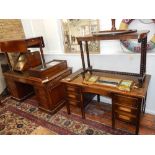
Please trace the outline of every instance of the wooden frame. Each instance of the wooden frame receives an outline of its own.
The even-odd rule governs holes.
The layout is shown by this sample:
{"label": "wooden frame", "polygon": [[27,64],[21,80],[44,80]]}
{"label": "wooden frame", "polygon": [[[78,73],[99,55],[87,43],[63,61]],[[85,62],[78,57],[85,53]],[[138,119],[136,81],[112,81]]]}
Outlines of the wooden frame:
{"label": "wooden frame", "polygon": [[[63,37],[64,52],[67,53],[80,53],[80,49],[77,42],[76,37],[81,36],[83,36],[87,34],[91,34],[92,32],[99,31],[100,27],[99,24],[99,20],[97,19],[62,19],[61,22]],[[100,42],[98,41],[92,41],[94,42],[90,42],[88,46],[91,53],[100,53]]]}
{"label": "wooden frame", "polygon": [[[149,31],[140,31],[138,32],[134,30],[135,31],[128,30],[130,31],[117,30],[115,31],[101,31],[96,33],[96,35],[94,32],[94,35],[90,35],[82,37],[77,37],[78,44],[80,45],[81,56],[83,71],[83,78],[85,78],[85,73],[88,71],[92,72],[93,71],[98,71],[108,73],[118,74],[125,75],[133,76],[137,77],[139,85],[139,87],[141,87],[145,77],[146,71],[146,64],[147,40],[147,33],[149,33]],[[140,69],[139,73],[120,72],[116,71],[102,70],[97,69],[93,69],[90,63],[90,59],[88,46],[88,42],[94,40],[99,40],[97,41],[106,40],[126,40],[128,39],[138,39],[138,40],[141,44],[141,48],[140,65]],[[85,42],[85,45],[87,60],[88,67],[86,69],[85,59],[84,57],[83,42]]]}
{"label": "wooden frame", "polygon": [[32,38],[26,39],[16,40],[8,41],[0,42],[0,47],[1,51],[5,53],[6,55],[6,57],[8,61],[8,63],[10,67],[11,70],[12,68],[12,67],[8,54],[9,52],[13,53],[15,52],[24,53],[29,52],[28,49],[29,48],[38,48],[40,49],[40,53],[42,62],[42,67],[45,68],[46,68],[46,65],[43,53],[43,47],[45,47],[43,37],[34,37],[36,38]]}

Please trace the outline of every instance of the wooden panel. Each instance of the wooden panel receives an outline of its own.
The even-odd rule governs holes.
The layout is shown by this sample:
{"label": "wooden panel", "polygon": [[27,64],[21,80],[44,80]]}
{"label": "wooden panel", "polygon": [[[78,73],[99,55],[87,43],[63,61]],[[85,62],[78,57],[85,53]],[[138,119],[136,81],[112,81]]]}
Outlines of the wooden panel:
{"label": "wooden panel", "polygon": [[67,92],[67,97],[72,99],[79,100],[80,100],[80,94],[79,94],[72,92]]}
{"label": "wooden panel", "polygon": [[3,42],[0,43],[2,53],[3,52],[17,52],[26,53],[27,51],[27,46],[25,41],[23,40],[15,40],[11,41],[7,41]]}
{"label": "wooden panel", "polygon": [[39,107],[41,107],[45,109],[49,109],[50,111],[50,106],[51,102],[49,101],[49,97],[45,88],[43,87],[38,87],[34,86],[36,87],[34,88],[37,99],[39,102]]}
{"label": "wooden panel", "polygon": [[48,91],[50,92],[48,92],[51,98],[52,102],[51,106],[50,104],[50,109],[53,109],[55,107],[61,102],[65,101],[65,90],[62,84],[59,83],[58,85],[50,90]]}
{"label": "wooden panel", "polygon": [[79,108],[80,104],[79,106],[80,102],[79,101],[70,99],[68,100],[69,104],[76,106],[78,106]]}
{"label": "wooden panel", "polygon": [[[44,68],[43,70],[42,66],[38,66],[30,69],[29,72],[30,75],[35,77],[42,78],[54,76],[56,74],[57,74],[62,71],[66,69],[67,69],[67,64],[66,60],[55,60],[51,61],[47,63],[46,64],[47,68]],[[50,64],[52,65],[52,63],[55,63],[58,62],[58,64],[54,65],[51,67]]]}
{"label": "wooden panel", "polygon": [[123,121],[134,124],[136,123],[136,118],[125,115],[120,113],[116,113],[116,118],[122,121]]}
{"label": "wooden panel", "polygon": [[133,107],[138,107],[138,99],[136,98],[126,96],[120,95],[115,94],[113,97],[113,101],[114,103],[118,103],[122,105],[125,105]]}
{"label": "wooden panel", "polygon": [[76,93],[80,92],[80,89],[79,88],[75,86],[67,85],[66,88],[67,90],[73,92],[78,92]]}
{"label": "wooden panel", "polygon": [[11,96],[19,100],[23,100],[24,99],[34,92],[33,87],[30,85],[17,82],[14,81],[9,79],[8,81],[7,79],[7,85],[11,94]]}
{"label": "wooden panel", "polygon": [[61,104],[65,102],[65,90],[64,85],[60,83],[60,81],[63,77],[64,78],[71,73],[71,68],[70,70],[66,70],[66,71],[55,78],[55,79],[48,82],[41,87],[38,87],[39,89],[37,93],[39,95],[37,95],[39,100],[40,100],[39,106],[44,109],[50,111],[51,111],[55,108]]}
{"label": "wooden panel", "polygon": [[135,114],[136,116],[137,112],[137,108],[135,108],[127,106],[123,106],[120,104],[115,104],[115,110],[118,110],[126,112],[133,114]]}

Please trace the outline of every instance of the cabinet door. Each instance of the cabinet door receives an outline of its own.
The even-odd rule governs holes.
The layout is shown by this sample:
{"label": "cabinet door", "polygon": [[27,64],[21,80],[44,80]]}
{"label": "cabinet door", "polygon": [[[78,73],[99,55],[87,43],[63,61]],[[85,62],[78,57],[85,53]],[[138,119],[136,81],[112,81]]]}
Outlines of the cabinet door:
{"label": "cabinet door", "polygon": [[50,106],[51,102],[50,102],[48,94],[46,89],[42,86],[38,87],[39,86],[35,86],[34,91],[35,89],[35,94],[39,103],[39,107],[46,110],[50,110]]}
{"label": "cabinet door", "polygon": [[50,97],[51,103],[50,108],[52,109],[58,106],[58,105],[63,103],[64,101],[65,103],[65,92],[64,85],[59,82],[54,86],[56,87],[51,87],[53,88],[49,89],[48,93]]}

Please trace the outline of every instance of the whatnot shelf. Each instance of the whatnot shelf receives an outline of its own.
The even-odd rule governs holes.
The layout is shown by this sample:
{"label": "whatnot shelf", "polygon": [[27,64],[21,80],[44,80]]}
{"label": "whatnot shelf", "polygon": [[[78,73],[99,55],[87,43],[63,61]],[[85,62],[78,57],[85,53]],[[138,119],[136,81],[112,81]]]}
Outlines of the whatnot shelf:
{"label": "whatnot shelf", "polygon": [[[89,71],[91,72],[96,70],[91,66],[90,61],[90,54],[88,46],[88,42],[98,40],[98,41],[105,40],[120,40],[137,39],[141,44],[140,63],[140,69],[139,74],[124,72],[111,71],[105,70],[107,71],[101,70],[99,71],[103,72],[103,73],[108,71],[108,73],[116,74],[127,75],[137,77],[137,78],[139,82],[139,87],[142,87],[142,85],[144,81],[146,73],[146,61],[147,43],[147,34],[150,32],[147,30],[142,31],[132,30],[117,30],[113,31],[103,31],[95,32],[89,35],[80,37],[77,37],[78,44],[80,45],[81,58],[82,62],[83,72],[83,78],[85,78],[85,74],[88,70]],[[86,67],[85,61],[84,48],[85,50],[87,59],[87,63],[88,67]],[[85,45],[85,49],[84,47]]]}

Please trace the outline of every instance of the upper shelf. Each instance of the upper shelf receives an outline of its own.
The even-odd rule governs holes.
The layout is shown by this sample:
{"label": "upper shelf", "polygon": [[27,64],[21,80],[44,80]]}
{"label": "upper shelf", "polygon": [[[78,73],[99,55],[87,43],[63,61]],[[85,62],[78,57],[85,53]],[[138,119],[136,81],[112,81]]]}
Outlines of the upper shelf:
{"label": "upper shelf", "polygon": [[43,39],[43,37],[36,37],[34,38],[25,39],[15,40],[1,41],[0,44],[0,52],[17,52],[24,53],[28,51],[27,47],[28,48],[36,48],[45,47]]}
{"label": "upper shelf", "polygon": [[101,31],[92,33],[92,34],[80,37],[77,37],[77,40],[78,42],[83,41],[87,41],[102,40],[120,40],[135,39],[141,39],[145,38],[150,31],[148,30],[139,31],[135,30],[117,30],[115,31]]}

